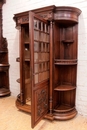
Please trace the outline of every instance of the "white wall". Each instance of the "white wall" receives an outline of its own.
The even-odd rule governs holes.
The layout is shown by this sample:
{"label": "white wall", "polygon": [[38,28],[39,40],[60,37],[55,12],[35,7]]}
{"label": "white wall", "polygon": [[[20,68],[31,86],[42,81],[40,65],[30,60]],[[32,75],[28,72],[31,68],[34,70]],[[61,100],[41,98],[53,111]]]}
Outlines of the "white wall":
{"label": "white wall", "polygon": [[10,86],[11,94],[15,96],[18,94],[19,94],[19,85],[16,81],[17,78],[19,78],[19,65],[16,61],[16,57],[18,57],[19,53],[18,54],[19,48],[19,39],[18,35],[19,33],[17,29],[15,29],[15,23],[13,19],[14,14],[41,7],[50,5],[63,6],[72,6],[77,7],[83,11],[79,17],[78,37],[78,65],[77,80],[76,103],[76,107],[78,112],[83,115],[86,116],[87,116],[87,0],[6,0],[6,4],[3,5],[3,36],[6,37],[8,42],[9,56],[10,69],[9,72],[10,82]]}

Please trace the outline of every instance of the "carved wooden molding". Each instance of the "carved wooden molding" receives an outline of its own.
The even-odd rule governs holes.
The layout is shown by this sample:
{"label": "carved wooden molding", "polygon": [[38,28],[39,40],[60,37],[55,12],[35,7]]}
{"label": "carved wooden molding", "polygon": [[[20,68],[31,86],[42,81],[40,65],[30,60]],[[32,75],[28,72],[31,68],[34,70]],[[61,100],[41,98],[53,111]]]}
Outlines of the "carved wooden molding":
{"label": "carved wooden molding", "polygon": [[18,18],[17,21],[18,24],[24,23],[28,23],[29,21],[29,16],[25,16]]}
{"label": "carved wooden molding", "polygon": [[46,12],[48,13],[40,14],[40,16],[46,20],[49,20],[47,19],[52,20],[53,18],[53,12]]}
{"label": "carved wooden molding", "polygon": [[37,100],[36,107],[35,105],[37,112],[36,118],[37,118],[43,114],[44,110],[46,110],[48,107],[48,93],[46,88],[43,88],[43,89],[36,91],[36,97],[35,97]]}

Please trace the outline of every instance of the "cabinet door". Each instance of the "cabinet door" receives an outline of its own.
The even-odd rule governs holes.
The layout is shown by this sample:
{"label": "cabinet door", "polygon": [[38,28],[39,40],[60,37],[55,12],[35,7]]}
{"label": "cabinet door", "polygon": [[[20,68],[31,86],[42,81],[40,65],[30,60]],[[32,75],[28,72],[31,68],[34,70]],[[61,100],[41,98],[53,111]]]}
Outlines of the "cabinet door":
{"label": "cabinet door", "polygon": [[49,27],[48,22],[31,12],[29,12],[29,25],[30,41],[31,59],[31,76],[32,82],[31,80],[32,88],[32,94],[31,105],[31,109],[32,127],[33,127],[41,120],[48,111],[48,98],[49,80]]}

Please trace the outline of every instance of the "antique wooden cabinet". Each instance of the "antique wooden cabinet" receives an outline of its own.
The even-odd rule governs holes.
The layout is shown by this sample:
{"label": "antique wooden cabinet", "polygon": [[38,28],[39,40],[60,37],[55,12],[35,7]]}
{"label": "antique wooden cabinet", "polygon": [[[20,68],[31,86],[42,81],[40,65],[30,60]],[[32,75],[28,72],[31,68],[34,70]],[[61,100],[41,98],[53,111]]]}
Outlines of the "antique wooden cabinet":
{"label": "antique wooden cabinet", "polygon": [[8,54],[7,42],[6,38],[3,37],[2,32],[3,34],[2,29],[2,7],[5,2],[5,0],[0,0],[0,97],[10,95],[9,82],[9,69]]}
{"label": "antique wooden cabinet", "polygon": [[19,29],[20,35],[19,34],[20,40],[20,52],[19,56],[16,60],[19,62],[20,74],[20,78],[17,80],[20,84],[20,93],[17,98],[16,103],[17,108],[24,111],[31,113],[32,123],[32,127],[34,127],[43,117],[47,118],[51,120],[56,119],[61,120],[65,120],[73,118],[77,113],[75,106],[76,87],[77,59],[78,37],[78,16],[79,16],[81,12],[82,11],[74,7],[68,7],[60,6],[62,7],[57,7],[53,5],[53,6],[46,7],[13,15],[16,23],[16,27]]}

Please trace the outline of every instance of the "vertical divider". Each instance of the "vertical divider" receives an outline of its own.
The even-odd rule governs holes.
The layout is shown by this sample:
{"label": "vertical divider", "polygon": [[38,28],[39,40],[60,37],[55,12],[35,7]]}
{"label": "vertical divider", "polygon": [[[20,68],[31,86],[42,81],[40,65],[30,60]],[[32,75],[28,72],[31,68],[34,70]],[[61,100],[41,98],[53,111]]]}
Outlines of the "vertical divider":
{"label": "vertical divider", "polygon": [[53,106],[53,67],[52,69],[53,65],[53,22],[51,20],[50,25],[50,97],[49,101],[50,107],[50,114],[52,114]]}

